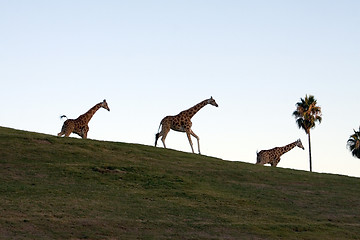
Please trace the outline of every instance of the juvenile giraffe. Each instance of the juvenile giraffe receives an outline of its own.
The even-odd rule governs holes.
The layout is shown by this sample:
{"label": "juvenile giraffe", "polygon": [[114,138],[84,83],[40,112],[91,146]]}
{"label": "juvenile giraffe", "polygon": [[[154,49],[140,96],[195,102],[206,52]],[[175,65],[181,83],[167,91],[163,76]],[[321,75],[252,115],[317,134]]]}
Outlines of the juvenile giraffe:
{"label": "juvenile giraffe", "polygon": [[[218,105],[212,97],[203,101],[189,109],[181,112],[175,116],[167,116],[163,118],[160,124],[158,132],[155,138],[155,146],[156,148],[158,138],[162,136],[161,140],[163,143],[165,149],[166,147],[165,140],[168,133],[171,129],[177,131],[186,133],[193,153],[194,153],[193,145],[190,134],[197,139],[199,155],[200,153],[201,155],[199,142],[199,138],[191,129],[192,124],[191,119],[201,108],[208,104],[218,107]],[[162,127],[161,131],[159,132],[161,125]]]}
{"label": "juvenile giraffe", "polygon": [[257,152],[257,160],[256,164],[261,164],[263,165],[269,163],[273,166],[276,167],[280,160],[280,157],[285,153],[289,151],[295,147],[296,146],[303,149],[304,151],[304,148],[300,139],[298,139],[298,140],[294,142],[283,147],[276,147],[272,149],[268,150],[263,150],[259,152]]}
{"label": "juvenile giraffe", "polygon": [[[84,139],[88,138],[87,137],[87,134],[89,130],[88,124],[91,119],[97,110],[101,107],[110,111],[110,110],[105,99],[104,101],[97,104],[88,111],[85,113],[81,115],[76,119],[67,119],[64,123],[61,131],[62,132],[58,133],[58,136],[66,135],[64,136],[67,137],[72,133],[78,134],[78,135]],[[67,117],[64,115],[60,117]]]}

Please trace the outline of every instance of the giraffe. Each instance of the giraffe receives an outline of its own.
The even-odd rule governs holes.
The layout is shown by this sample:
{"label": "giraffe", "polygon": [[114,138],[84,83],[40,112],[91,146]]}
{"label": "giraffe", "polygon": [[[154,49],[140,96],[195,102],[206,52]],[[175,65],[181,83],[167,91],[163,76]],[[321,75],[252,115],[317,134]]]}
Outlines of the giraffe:
{"label": "giraffe", "polygon": [[[67,137],[72,133],[78,134],[78,135],[84,139],[88,138],[87,137],[87,134],[89,130],[88,124],[91,119],[97,110],[101,107],[110,111],[110,110],[105,99],[104,101],[97,104],[88,111],[85,113],[81,115],[76,119],[67,119],[64,123],[61,131],[62,132],[58,133],[58,136],[66,135],[64,136]],[[61,118],[65,117],[67,118],[64,114]]]}
{"label": "giraffe", "polygon": [[276,147],[272,149],[268,150],[263,150],[259,152],[257,152],[257,160],[256,164],[261,164],[263,165],[269,163],[273,166],[276,167],[280,160],[280,157],[285,153],[289,151],[295,147],[296,146],[303,149],[304,151],[304,148],[300,139],[298,139],[298,140],[283,147]]}
{"label": "giraffe", "polygon": [[[199,138],[191,129],[192,124],[191,119],[198,111],[206,105],[210,104],[216,107],[219,107],[215,100],[211,97],[210,99],[207,99],[188,109],[181,112],[177,115],[173,116],[167,116],[163,118],[159,126],[158,132],[155,138],[155,146],[156,148],[158,138],[162,136],[161,140],[163,143],[165,149],[166,147],[165,140],[168,133],[171,129],[175,131],[182,132],[186,132],[193,154],[194,152],[193,145],[190,134],[197,139],[199,155],[200,153],[201,155],[199,142]],[[161,132],[159,132],[161,125],[162,127]]]}

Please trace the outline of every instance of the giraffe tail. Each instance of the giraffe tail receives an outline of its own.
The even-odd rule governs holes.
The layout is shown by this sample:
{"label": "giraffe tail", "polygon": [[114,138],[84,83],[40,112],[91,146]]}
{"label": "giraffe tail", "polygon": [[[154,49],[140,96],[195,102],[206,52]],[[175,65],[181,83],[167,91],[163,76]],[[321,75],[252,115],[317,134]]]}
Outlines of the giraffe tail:
{"label": "giraffe tail", "polygon": [[160,134],[158,132],[155,136],[155,148],[157,146],[157,142],[159,138]]}
{"label": "giraffe tail", "polygon": [[259,164],[260,162],[259,155],[259,151],[257,150],[256,152],[257,156],[256,160],[256,164]]}
{"label": "giraffe tail", "polygon": [[160,133],[159,133],[161,125],[163,124],[161,122],[158,129],[158,133],[156,133],[155,138],[155,148],[157,146],[157,142],[160,136]]}

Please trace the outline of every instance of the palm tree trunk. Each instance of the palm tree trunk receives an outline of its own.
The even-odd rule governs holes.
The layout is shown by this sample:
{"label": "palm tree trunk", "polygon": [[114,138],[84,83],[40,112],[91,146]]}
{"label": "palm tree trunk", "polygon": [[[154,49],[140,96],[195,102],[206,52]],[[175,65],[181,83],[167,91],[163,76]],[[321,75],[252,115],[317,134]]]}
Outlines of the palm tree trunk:
{"label": "palm tree trunk", "polygon": [[310,172],[312,172],[312,162],[311,151],[311,147],[310,134],[310,130],[308,133],[309,150],[309,158],[310,168]]}

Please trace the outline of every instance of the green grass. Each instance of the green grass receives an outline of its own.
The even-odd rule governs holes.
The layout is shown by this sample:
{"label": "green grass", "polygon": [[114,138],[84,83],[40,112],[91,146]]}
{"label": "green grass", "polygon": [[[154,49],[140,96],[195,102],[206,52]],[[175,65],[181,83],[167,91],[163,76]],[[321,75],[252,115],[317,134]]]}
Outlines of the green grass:
{"label": "green grass", "polygon": [[234,162],[203,156],[141,145],[57,137],[48,135],[21,131],[0,127],[0,238],[5,239],[202,239],[360,239],[360,179],[343,176],[313,173]]}

